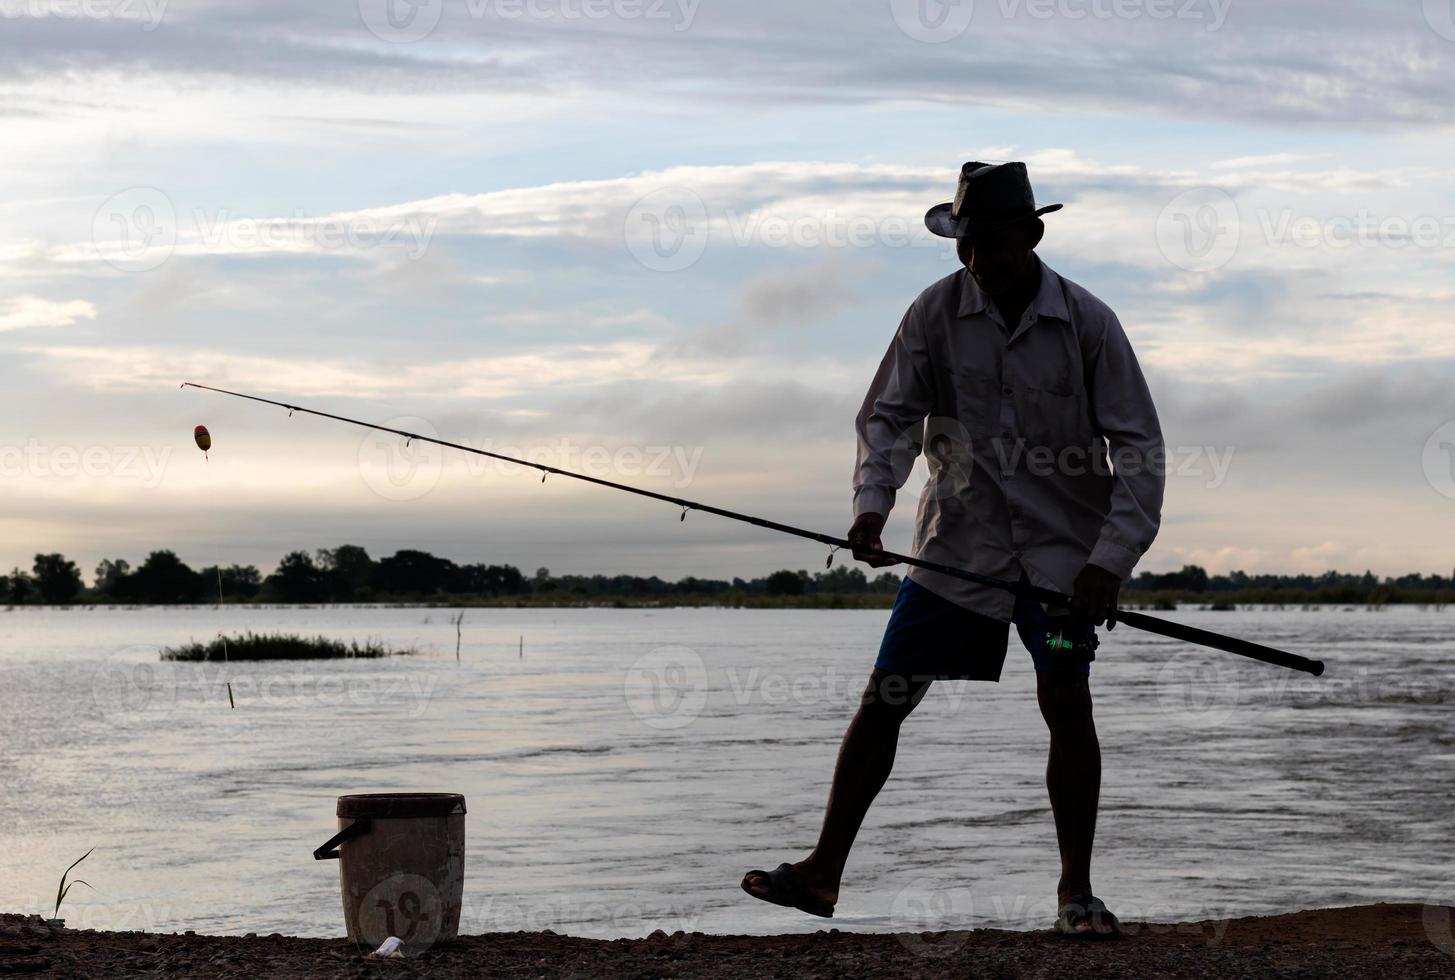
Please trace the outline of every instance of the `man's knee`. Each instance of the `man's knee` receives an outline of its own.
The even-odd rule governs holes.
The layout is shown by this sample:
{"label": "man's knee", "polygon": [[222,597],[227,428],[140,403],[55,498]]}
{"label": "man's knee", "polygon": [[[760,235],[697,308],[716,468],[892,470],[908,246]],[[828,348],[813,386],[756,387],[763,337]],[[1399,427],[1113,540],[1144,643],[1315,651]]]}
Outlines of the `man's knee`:
{"label": "man's knee", "polygon": [[927,691],[930,682],[899,674],[882,672],[877,670],[872,673],[861,699],[859,713],[861,717],[877,720],[901,721],[911,713]]}
{"label": "man's knee", "polygon": [[1092,726],[1092,701],[1087,677],[1079,674],[1056,671],[1046,671],[1037,673],[1037,696],[1043,717],[1053,732],[1078,732]]}

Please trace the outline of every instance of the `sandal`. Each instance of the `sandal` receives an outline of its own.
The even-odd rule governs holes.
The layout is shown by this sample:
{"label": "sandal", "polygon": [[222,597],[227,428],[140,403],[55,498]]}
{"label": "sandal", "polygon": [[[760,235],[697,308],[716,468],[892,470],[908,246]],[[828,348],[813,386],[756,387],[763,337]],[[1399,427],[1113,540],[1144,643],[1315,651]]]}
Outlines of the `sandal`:
{"label": "sandal", "polygon": [[[750,870],[744,877],[741,884],[742,889],[753,897],[776,905],[794,908],[809,914],[824,917],[833,917],[834,905],[813,895],[808,889],[801,873],[790,864],[782,863],[774,871]],[[764,878],[768,884],[768,893],[759,895],[751,889],[750,880],[754,878]]]}
{"label": "sandal", "polygon": [[[1090,894],[1074,895],[1058,907],[1058,915],[1053,930],[1058,935],[1084,941],[1096,941],[1117,938],[1121,936],[1120,923],[1101,900]],[[1087,920],[1092,928],[1083,930],[1076,929],[1078,920]]]}

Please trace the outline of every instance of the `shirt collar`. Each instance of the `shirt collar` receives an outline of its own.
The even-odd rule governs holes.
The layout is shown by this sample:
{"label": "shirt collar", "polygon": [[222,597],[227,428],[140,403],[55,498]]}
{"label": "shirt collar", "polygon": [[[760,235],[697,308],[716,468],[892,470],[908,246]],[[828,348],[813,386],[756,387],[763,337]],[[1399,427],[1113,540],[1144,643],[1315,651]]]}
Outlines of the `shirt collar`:
{"label": "shirt collar", "polygon": [[[1040,285],[1030,308],[1037,318],[1050,317],[1069,323],[1069,312],[1066,304],[1060,276],[1036,255],[1040,273]],[[989,298],[978,286],[966,269],[962,274],[962,288],[958,316],[963,317],[982,312],[989,307]]]}

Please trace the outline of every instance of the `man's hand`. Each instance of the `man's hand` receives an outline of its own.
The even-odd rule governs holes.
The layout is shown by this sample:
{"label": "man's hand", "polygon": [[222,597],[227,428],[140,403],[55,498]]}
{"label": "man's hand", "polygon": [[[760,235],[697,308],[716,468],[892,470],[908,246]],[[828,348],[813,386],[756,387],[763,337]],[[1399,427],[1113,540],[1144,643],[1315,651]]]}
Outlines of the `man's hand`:
{"label": "man's hand", "polygon": [[1121,579],[1114,574],[1096,565],[1088,563],[1077,576],[1073,584],[1072,610],[1077,616],[1095,625],[1101,625],[1104,621],[1108,630],[1113,629],[1116,623],[1117,604]]}
{"label": "man's hand", "polygon": [[853,547],[854,558],[875,567],[884,567],[897,564],[896,560],[884,557],[881,536],[886,519],[885,515],[867,511],[857,517],[846,536]]}

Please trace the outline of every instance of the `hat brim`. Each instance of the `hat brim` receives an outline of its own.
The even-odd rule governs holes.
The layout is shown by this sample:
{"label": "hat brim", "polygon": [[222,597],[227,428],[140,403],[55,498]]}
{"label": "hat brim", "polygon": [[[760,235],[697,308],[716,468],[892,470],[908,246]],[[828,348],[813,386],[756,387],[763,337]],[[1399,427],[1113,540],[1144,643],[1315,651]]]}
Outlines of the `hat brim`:
{"label": "hat brim", "polygon": [[951,216],[953,205],[948,202],[932,207],[925,215],[925,224],[932,233],[940,237],[951,238],[974,237],[978,235],[1004,228],[1030,217],[1035,217],[1061,209],[1063,205],[1059,203],[1045,206],[1034,211],[1008,219],[991,222],[977,222],[966,219],[955,221]]}

